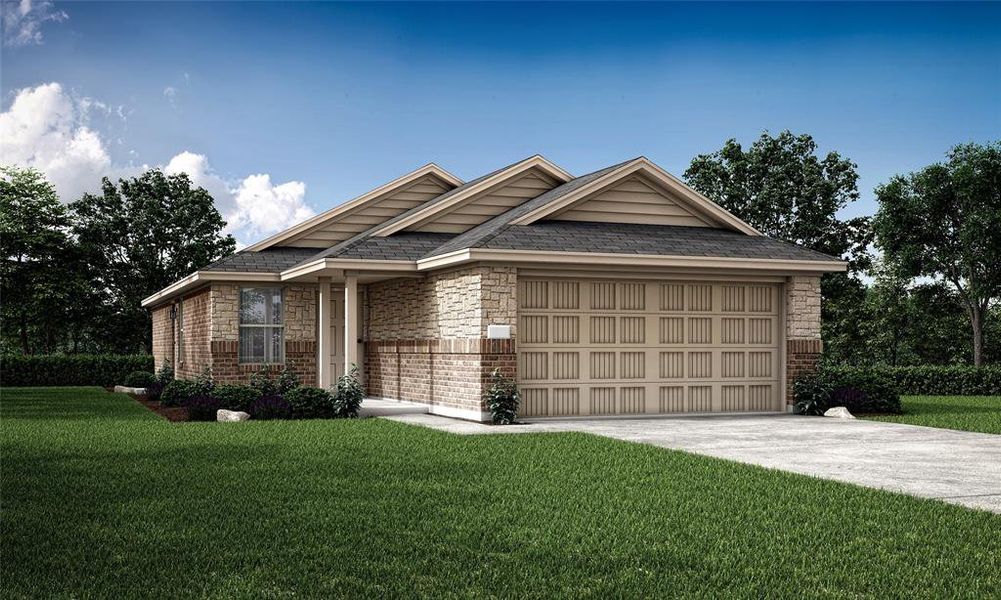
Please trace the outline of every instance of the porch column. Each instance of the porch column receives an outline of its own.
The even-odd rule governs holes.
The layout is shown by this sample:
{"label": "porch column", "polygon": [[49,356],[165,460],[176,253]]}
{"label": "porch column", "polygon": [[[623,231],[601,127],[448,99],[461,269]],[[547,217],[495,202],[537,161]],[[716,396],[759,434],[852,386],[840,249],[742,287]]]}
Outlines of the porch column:
{"label": "porch column", "polygon": [[358,328],[358,309],[357,276],[352,274],[345,274],[344,294],[344,316],[345,320],[344,335],[345,346],[344,351],[344,374],[350,373],[352,366],[358,364],[357,350]]}
{"label": "porch column", "polygon": [[317,360],[317,386],[324,389],[330,388],[333,383],[333,377],[331,360],[333,347],[333,341],[331,337],[331,320],[332,302],[330,278],[322,277],[318,279],[318,305]]}

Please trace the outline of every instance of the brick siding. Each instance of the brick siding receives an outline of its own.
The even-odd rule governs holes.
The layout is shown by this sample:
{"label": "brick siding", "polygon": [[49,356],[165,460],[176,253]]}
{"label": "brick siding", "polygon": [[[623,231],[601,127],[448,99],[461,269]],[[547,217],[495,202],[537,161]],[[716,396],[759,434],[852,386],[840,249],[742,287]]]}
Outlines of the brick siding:
{"label": "brick siding", "polygon": [[786,288],[786,404],[793,404],[792,388],[796,379],[814,370],[822,354],[821,327],[821,294],[819,277],[797,277],[788,277]]}

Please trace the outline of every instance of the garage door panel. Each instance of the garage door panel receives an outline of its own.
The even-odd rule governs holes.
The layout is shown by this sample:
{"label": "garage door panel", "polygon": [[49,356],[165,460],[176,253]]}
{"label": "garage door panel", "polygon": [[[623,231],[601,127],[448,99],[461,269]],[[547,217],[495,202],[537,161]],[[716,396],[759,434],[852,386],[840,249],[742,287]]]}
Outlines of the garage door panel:
{"label": "garage door panel", "polygon": [[780,409],[780,340],[779,287],[774,284],[752,284],[728,282],[620,281],[523,278],[519,284],[519,378],[525,397],[522,412],[527,416],[548,416],[762,411]]}

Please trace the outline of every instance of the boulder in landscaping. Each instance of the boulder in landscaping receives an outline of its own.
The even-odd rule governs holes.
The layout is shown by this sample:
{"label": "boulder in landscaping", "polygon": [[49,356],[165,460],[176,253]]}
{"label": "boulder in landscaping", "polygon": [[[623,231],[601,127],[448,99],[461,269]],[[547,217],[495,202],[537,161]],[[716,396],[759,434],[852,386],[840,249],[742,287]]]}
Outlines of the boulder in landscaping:
{"label": "boulder in landscaping", "polygon": [[834,407],[827,410],[824,414],[825,417],[831,417],[843,419],[856,419],[850,412],[847,408],[842,406],[843,407]]}
{"label": "boulder in landscaping", "polygon": [[247,420],[251,417],[248,413],[240,411],[234,411],[223,409],[219,409],[217,412],[217,422],[238,422]]}
{"label": "boulder in landscaping", "polygon": [[140,396],[146,396],[146,389],[144,388],[130,387],[126,386],[116,385],[113,390],[117,393],[123,393],[135,395]]}

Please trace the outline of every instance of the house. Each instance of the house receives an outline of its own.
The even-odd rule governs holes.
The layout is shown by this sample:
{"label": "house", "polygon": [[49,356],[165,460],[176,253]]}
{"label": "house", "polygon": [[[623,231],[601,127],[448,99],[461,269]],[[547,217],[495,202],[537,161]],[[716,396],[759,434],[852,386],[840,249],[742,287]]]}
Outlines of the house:
{"label": "house", "polygon": [[495,367],[517,379],[523,396],[522,415],[543,416],[785,411],[794,377],[814,364],[820,355],[820,275],[847,269],[839,259],[766,237],[642,156],[577,178],[541,156],[534,156],[465,183],[432,163],[197,271],[144,300],[152,315],[156,365],[171,361],[179,377],[193,377],[208,367],[217,381],[244,381],[263,364],[289,364],[308,381],[327,388],[352,365],[358,365],[368,396],[427,403],[433,413],[477,420],[488,418],[480,399]]}

